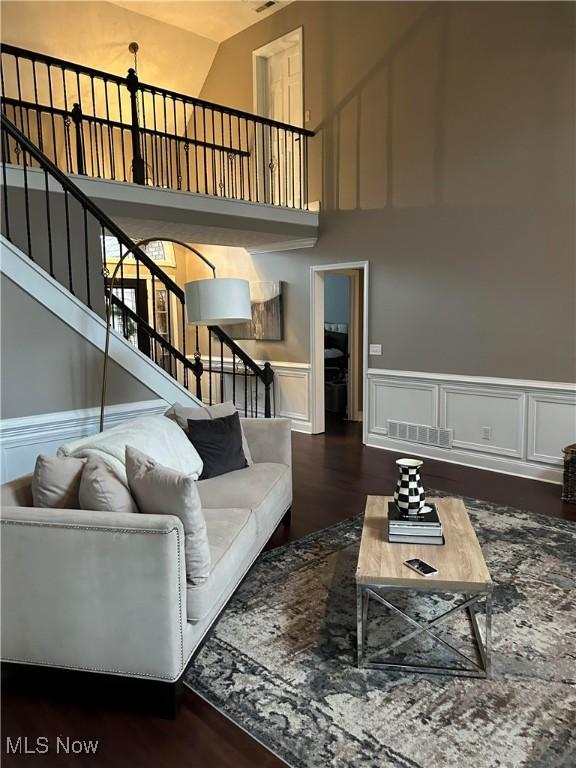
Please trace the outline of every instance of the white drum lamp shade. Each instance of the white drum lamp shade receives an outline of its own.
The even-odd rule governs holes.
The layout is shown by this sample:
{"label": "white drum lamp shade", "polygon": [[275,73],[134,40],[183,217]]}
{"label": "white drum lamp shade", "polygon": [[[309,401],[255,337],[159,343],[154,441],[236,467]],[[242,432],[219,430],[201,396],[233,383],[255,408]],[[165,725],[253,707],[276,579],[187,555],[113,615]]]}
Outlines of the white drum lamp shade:
{"label": "white drum lamp shade", "polygon": [[229,278],[210,278],[190,282],[184,285],[187,318],[188,324],[199,325],[225,325],[250,321],[252,317],[251,312],[250,293],[248,280]]}

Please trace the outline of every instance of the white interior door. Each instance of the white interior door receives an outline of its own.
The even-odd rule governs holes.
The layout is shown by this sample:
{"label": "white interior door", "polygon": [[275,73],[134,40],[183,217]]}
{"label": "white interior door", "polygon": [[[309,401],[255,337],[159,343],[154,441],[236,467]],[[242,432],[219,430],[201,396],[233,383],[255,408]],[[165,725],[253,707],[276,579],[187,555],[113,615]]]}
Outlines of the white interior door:
{"label": "white interior door", "polygon": [[[296,44],[270,56],[267,60],[266,70],[267,80],[267,115],[270,119],[296,126],[302,126],[302,102],[300,46]],[[271,135],[270,158],[270,178],[273,203],[299,207],[301,198],[302,161],[299,137],[283,130],[272,130]]]}
{"label": "white interior door", "polygon": [[[270,119],[298,127],[303,126],[303,102],[301,34],[299,30],[273,42],[255,52],[255,76],[256,112]],[[265,201],[278,205],[299,206],[303,197],[302,183],[303,175],[303,145],[298,135],[289,130],[265,127],[261,133],[263,149],[262,170],[265,174]]]}

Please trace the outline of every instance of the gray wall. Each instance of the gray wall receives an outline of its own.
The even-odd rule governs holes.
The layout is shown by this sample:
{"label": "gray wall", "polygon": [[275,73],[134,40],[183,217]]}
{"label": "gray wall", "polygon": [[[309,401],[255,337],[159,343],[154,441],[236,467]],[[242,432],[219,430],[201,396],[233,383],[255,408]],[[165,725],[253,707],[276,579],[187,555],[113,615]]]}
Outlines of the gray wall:
{"label": "gray wall", "polygon": [[244,258],[260,279],[285,279],[286,342],[246,345],[255,356],[279,360],[309,360],[309,265],[368,259],[371,267],[369,341],[382,343],[384,355],[371,358],[370,365],[384,368],[563,381],[575,381],[574,84],[574,5],[569,3],[470,3],[296,2],[221,44],[201,94],[205,99],[252,110],[252,50],[302,25],[304,32],[305,107],[312,114],[308,126],[317,132],[311,147],[311,199],[322,200],[321,240],[314,249],[240,258],[230,271],[239,271]]}
{"label": "gray wall", "polygon": [[[102,368],[102,353],[2,274],[0,280],[1,323],[1,350],[0,364],[2,372],[0,395],[1,419],[99,406]],[[112,361],[109,370],[107,403],[114,404],[154,399],[156,395]]]}
{"label": "gray wall", "polygon": [[[28,207],[24,190],[8,185],[7,203],[8,217],[3,216],[2,234],[8,234],[7,221],[9,229],[9,239],[24,253],[31,256],[35,262],[67,288],[71,285],[75,296],[101,316],[105,317],[104,292],[104,280],[102,272],[102,253],[99,222],[88,212],[85,223],[82,207],[72,196],[68,196],[68,218],[66,212],[65,198],[61,186],[56,185],[47,197],[45,192],[31,189],[28,193]],[[28,174],[30,184],[39,172],[33,171]]]}

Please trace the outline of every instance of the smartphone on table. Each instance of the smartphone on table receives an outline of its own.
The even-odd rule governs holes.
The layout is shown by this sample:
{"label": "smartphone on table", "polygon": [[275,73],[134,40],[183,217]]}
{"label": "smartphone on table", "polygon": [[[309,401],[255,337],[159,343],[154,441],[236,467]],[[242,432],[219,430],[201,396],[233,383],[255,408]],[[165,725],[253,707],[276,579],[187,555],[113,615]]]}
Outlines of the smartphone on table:
{"label": "smartphone on table", "polygon": [[414,558],[404,561],[404,566],[405,565],[418,573],[423,576],[429,576],[437,574],[439,571],[429,564],[422,560],[418,558]]}

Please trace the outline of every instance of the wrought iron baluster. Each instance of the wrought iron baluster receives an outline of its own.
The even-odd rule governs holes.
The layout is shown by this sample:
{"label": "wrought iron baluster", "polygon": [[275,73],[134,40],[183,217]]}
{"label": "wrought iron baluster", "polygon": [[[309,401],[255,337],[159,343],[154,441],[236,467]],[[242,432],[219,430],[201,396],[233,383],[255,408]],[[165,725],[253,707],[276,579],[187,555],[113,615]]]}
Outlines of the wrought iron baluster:
{"label": "wrought iron baluster", "polygon": [[36,106],[36,115],[38,138],[38,145],[41,151],[44,151],[44,146],[42,124],[40,115],[38,95],[38,91],[36,67],[36,62],[33,58],[32,63],[33,82],[34,98],[34,102]]}
{"label": "wrought iron baluster", "polygon": [[206,135],[206,110],[204,106],[202,106],[203,132],[203,142],[204,164],[204,193],[208,195],[208,185],[207,162]]}
{"label": "wrought iron baluster", "polygon": [[55,278],[54,269],[53,255],[52,232],[50,201],[49,180],[47,171],[44,169],[45,193],[47,228],[49,256],[49,272],[52,277]]}
{"label": "wrought iron baluster", "polygon": [[55,163],[57,160],[57,155],[56,136],[54,116],[54,106],[52,84],[51,68],[50,64],[47,64],[47,72],[49,95],[50,110],[52,130],[53,152],[53,156]]}
{"label": "wrought iron baluster", "polygon": [[188,123],[186,107],[186,103],[184,100],[182,103],[184,115],[185,145],[184,143],[184,159],[186,166],[187,191],[191,191],[190,184],[190,158],[189,153],[190,145],[188,141]]}
{"label": "wrought iron baluster", "polygon": [[11,159],[10,154],[8,133],[2,128],[2,147],[3,151],[2,160],[2,170],[3,184],[2,188],[3,200],[5,233],[8,240],[11,240],[9,223],[10,219],[9,214],[8,191],[6,168],[7,163],[9,163]]}
{"label": "wrought iron baluster", "polygon": [[[217,178],[216,169],[216,162],[215,151],[216,150],[212,149],[212,180],[213,194],[216,195],[219,193],[216,190],[216,176]],[[215,122],[214,109],[211,110],[212,118],[212,144],[216,146],[215,129]]]}
{"label": "wrought iron baluster", "polygon": [[222,339],[220,339],[220,372],[221,370],[220,377],[220,403],[224,402],[224,355],[223,351],[224,347]]}
{"label": "wrought iron baluster", "polygon": [[68,267],[69,289],[72,294],[75,295],[73,284],[72,254],[71,249],[70,225],[69,206],[69,193],[65,188],[64,193],[65,211],[66,233]]}
{"label": "wrought iron baluster", "polygon": [[212,372],[213,368],[212,363],[212,333],[208,328],[208,371],[209,393],[209,405],[212,405]]}
{"label": "wrought iron baluster", "polygon": [[248,415],[248,370],[246,365],[244,362],[244,413],[246,418]]}
{"label": "wrought iron baluster", "polygon": [[309,208],[309,195],[308,162],[308,136],[303,136],[302,139],[304,146],[304,166],[303,173],[304,179],[305,201],[305,209],[308,210]]}
{"label": "wrought iron baluster", "polygon": [[238,155],[239,167],[239,175],[240,195],[240,199],[245,200],[244,189],[244,169],[243,165],[242,144],[241,132],[240,117],[237,117],[238,141],[238,147],[240,154]]}
{"label": "wrought iron baluster", "polygon": [[85,246],[85,257],[86,279],[86,296],[87,304],[90,309],[92,308],[91,301],[90,267],[90,256],[89,247],[88,228],[87,211],[85,205],[82,205],[83,213],[84,234]]}
{"label": "wrought iron baluster", "polygon": [[[152,311],[153,327],[156,335],[157,331],[157,321],[156,298],[155,274],[152,271]],[[157,349],[158,347],[155,336],[154,347],[154,360],[157,364]]]}
{"label": "wrought iron baluster", "polygon": [[246,149],[248,155],[246,158],[247,187],[248,198],[247,199],[248,201],[252,201],[251,165],[251,158],[250,149],[248,121],[245,118],[244,123],[245,127]]}
{"label": "wrought iron baluster", "polygon": [[28,251],[28,255],[33,262],[34,260],[32,250],[31,226],[30,217],[30,205],[29,196],[28,173],[28,164],[26,160],[26,152],[23,146],[22,148],[22,161],[24,173],[25,208]]}
{"label": "wrought iron baluster", "polygon": [[195,168],[195,174],[196,192],[199,192],[199,181],[198,158],[198,151],[197,140],[198,136],[197,132],[196,109],[195,103],[192,108],[193,112],[193,121],[194,137],[193,135],[195,141],[194,146]]}
{"label": "wrought iron baluster", "polygon": [[115,164],[115,157],[113,137],[113,130],[110,124],[110,115],[108,91],[108,80],[103,81],[104,86],[106,111],[108,143],[109,145],[110,167],[111,178],[116,181]]}
{"label": "wrought iron baluster", "polygon": [[[64,132],[65,152],[67,159],[67,170],[71,173],[73,169],[72,158],[72,150],[69,131],[70,119],[66,116],[64,119]],[[66,71],[62,66],[61,70],[64,101],[64,112],[69,113],[66,81]]]}

